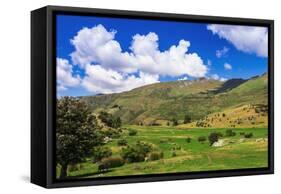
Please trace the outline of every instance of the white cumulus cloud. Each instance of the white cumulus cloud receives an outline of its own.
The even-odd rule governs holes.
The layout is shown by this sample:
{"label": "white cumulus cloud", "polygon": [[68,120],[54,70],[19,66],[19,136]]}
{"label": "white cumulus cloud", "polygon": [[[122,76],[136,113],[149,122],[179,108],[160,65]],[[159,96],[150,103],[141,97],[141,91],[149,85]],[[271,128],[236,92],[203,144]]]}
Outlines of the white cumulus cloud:
{"label": "white cumulus cloud", "polygon": [[227,70],[231,70],[232,69],[232,65],[228,63],[224,63],[224,68]]}
{"label": "white cumulus cloud", "polygon": [[[178,44],[172,45],[165,50],[159,50],[159,38],[157,34],[153,32],[145,34],[136,34],[132,37],[131,44],[126,52],[121,47],[121,45],[115,38],[117,31],[107,29],[100,24],[91,28],[86,27],[79,30],[75,36],[70,41],[74,47],[74,51],[70,55],[72,63],[71,66],[68,61],[63,59],[57,59],[68,68],[58,83],[58,88],[64,90],[79,83],[87,90],[94,93],[114,93],[126,91],[145,85],[159,82],[160,76],[166,76],[177,77],[181,76],[200,77],[206,76],[208,69],[201,58],[197,53],[193,53],[187,52],[190,46],[190,42],[186,40],[179,40]],[[82,77],[74,76],[72,70],[72,64],[78,66],[86,75]]]}
{"label": "white cumulus cloud", "polygon": [[218,80],[222,82],[226,81],[227,79],[223,77],[221,77],[217,74],[212,74],[210,77],[211,79]]}
{"label": "white cumulus cloud", "polygon": [[243,26],[235,25],[234,25],[209,24],[207,27],[208,30],[212,31],[213,34],[215,34],[231,43],[239,50],[248,53],[253,53],[260,57],[267,57],[268,55],[268,31],[266,27]]}
{"label": "white cumulus cloud", "polygon": [[230,48],[224,47],[220,50],[216,50],[216,54],[217,58],[220,58],[224,56],[228,53],[229,49]]}
{"label": "white cumulus cloud", "polygon": [[168,49],[164,51],[159,51],[159,38],[157,34],[152,32],[145,35],[136,34],[132,37],[132,41],[129,52],[122,51],[122,49],[119,42],[115,40],[115,35],[117,32],[113,30],[109,31],[102,25],[99,25],[92,28],[82,28],[71,41],[75,48],[75,51],[71,55],[73,63],[83,67],[87,64],[98,64],[107,69],[111,69],[125,73],[134,73],[140,71],[151,74],[174,76],[178,76],[184,74],[194,77],[203,77],[207,72],[207,68],[200,57],[197,53],[188,53],[188,47],[190,46],[190,42],[185,40],[180,40],[178,45],[173,45]]}
{"label": "white cumulus cloud", "polygon": [[91,65],[87,64],[85,69],[86,71],[87,76],[83,79],[82,84],[88,91],[96,93],[101,93],[105,94],[112,93],[116,93],[131,90],[131,89],[145,85],[154,83],[159,82],[159,77],[158,75],[154,75],[148,74],[141,72],[140,71],[139,76],[131,75],[126,75],[113,70],[107,70],[102,67],[103,66],[97,65]]}
{"label": "white cumulus cloud", "polygon": [[57,87],[59,91],[62,91],[67,90],[68,87],[72,87],[76,86],[80,84],[80,77],[77,75],[73,75],[72,65],[71,64],[70,65],[68,60],[60,58],[57,58],[56,61],[57,65],[56,63],[57,70],[56,68],[57,74]]}

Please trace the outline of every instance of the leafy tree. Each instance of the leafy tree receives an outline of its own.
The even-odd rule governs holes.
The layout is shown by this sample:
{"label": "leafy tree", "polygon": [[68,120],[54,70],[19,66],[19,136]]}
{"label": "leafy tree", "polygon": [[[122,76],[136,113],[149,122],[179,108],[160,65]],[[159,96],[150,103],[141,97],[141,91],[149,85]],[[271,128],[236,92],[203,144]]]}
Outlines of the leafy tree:
{"label": "leafy tree", "polygon": [[148,154],[148,153],[152,151],[152,146],[149,144],[145,142],[138,141],[135,145],[129,146],[126,147],[122,149],[122,151],[121,155],[126,161],[126,162],[130,163],[137,162],[141,162],[145,160],[145,158]]}
{"label": "leafy tree", "polygon": [[101,161],[104,157],[105,158],[112,156],[112,152],[110,148],[109,147],[105,147],[99,146],[100,147],[95,147],[93,150],[92,155],[93,153],[93,157],[92,162],[96,163],[97,162]]}
{"label": "leafy tree", "polygon": [[250,138],[253,137],[253,133],[247,133],[243,136],[246,138]]}
{"label": "leafy tree", "polygon": [[184,124],[191,123],[191,118],[187,113],[184,118]]}
{"label": "leafy tree", "polygon": [[126,139],[121,139],[117,141],[117,145],[120,146],[126,146],[128,143]]}
{"label": "leafy tree", "polygon": [[191,143],[192,138],[191,137],[187,137],[186,140],[187,143]]}
{"label": "leafy tree", "polygon": [[208,139],[211,147],[215,142],[217,142],[218,141],[221,136],[222,135],[216,132],[212,132],[208,137]]}
{"label": "leafy tree", "polygon": [[172,121],[171,121],[173,126],[177,126],[178,125],[178,121],[174,118],[173,117]]}
{"label": "leafy tree", "polygon": [[137,130],[133,129],[129,129],[128,131],[128,135],[131,136],[135,136],[137,134]]}
{"label": "leafy tree", "polygon": [[67,168],[69,164],[73,165],[84,161],[86,157],[90,155],[92,150],[94,146],[100,145],[103,141],[103,137],[99,132],[99,128],[95,116],[91,112],[85,103],[81,101],[77,98],[71,97],[63,97],[57,100],[57,114],[56,143],[56,159],[57,163],[61,166],[60,176],[61,180],[67,176]]}
{"label": "leafy tree", "polygon": [[117,128],[121,127],[122,124],[121,119],[120,117],[115,118],[113,115],[104,111],[101,111],[98,117],[100,120],[108,126],[113,128]]}

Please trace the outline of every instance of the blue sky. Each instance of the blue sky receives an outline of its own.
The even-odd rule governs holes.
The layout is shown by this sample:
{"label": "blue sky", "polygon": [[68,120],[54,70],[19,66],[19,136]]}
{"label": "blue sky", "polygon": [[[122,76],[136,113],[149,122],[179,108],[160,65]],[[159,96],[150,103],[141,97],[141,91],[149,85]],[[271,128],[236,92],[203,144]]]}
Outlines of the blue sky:
{"label": "blue sky", "polygon": [[[110,18],[86,16],[75,16],[57,15],[57,65],[58,95],[69,95],[73,96],[88,95],[93,95],[99,93],[110,93],[126,91],[139,86],[157,82],[174,81],[181,79],[194,79],[200,77],[204,77],[216,79],[223,81],[233,78],[247,78],[267,72],[267,29],[260,27],[254,27],[232,26],[198,23],[126,19]],[[117,52],[103,54],[104,48],[112,48]],[[167,69],[161,73],[157,74],[157,68]],[[171,51],[173,45],[178,48],[175,52]],[[182,49],[187,49],[187,52],[182,53]],[[102,41],[97,41],[98,36]],[[173,62],[176,55],[177,61]],[[84,50],[83,46],[89,48]],[[118,68],[123,65],[125,68]],[[167,60],[167,64],[162,63]],[[146,52],[140,49],[146,49]],[[134,66],[133,70],[130,66]]]}

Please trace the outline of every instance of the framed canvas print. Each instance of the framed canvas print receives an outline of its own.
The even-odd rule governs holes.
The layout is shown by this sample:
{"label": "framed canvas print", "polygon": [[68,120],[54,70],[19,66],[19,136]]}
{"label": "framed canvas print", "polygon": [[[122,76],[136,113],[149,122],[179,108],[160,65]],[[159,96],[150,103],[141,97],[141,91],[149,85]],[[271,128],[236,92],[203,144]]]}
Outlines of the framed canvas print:
{"label": "framed canvas print", "polygon": [[273,36],[273,20],[218,17],[98,9],[48,6],[31,12],[31,182],[48,188],[123,183],[219,177],[246,175],[273,174]]}

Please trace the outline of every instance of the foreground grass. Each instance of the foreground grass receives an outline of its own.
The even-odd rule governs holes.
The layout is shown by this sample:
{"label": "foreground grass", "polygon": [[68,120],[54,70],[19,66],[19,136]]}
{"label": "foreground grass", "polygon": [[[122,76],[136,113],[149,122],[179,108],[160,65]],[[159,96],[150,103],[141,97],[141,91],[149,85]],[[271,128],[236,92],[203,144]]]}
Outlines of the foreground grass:
{"label": "foreground grass", "polygon": [[[106,172],[98,173],[97,164],[92,163],[90,159],[86,162],[81,164],[81,168],[68,173],[72,177],[82,178],[93,177],[120,176],[128,175],[153,174],[179,172],[190,172],[201,171],[218,170],[237,169],[250,168],[267,167],[268,162],[267,157],[268,152],[267,147],[267,139],[264,141],[258,141],[256,139],[267,138],[267,128],[256,128],[240,129],[236,128],[232,130],[237,134],[233,137],[223,137],[223,139],[231,141],[231,143],[221,147],[210,147],[208,141],[201,143],[196,140],[199,136],[203,136],[207,137],[213,131],[225,133],[226,129],[181,129],[174,127],[150,126],[152,127],[142,126],[134,126],[130,125],[125,127],[134,129],[138,131],[137,136],[128,136],[128,132],[124,131],[121,138],[125,138],[128,142],[129,145],[139,141],[143,141],[151,143],[155,149],[164,152],[164,158],[160,160],[155,161],[126,164],[123,167],[113,168]],[[118,146],[117,145],[118,138],[105,145],[111,147],[114,155],[120,155],[122,147]],[[246,133],[252,133],[255,135],[251,138],[247,139],[240,135],[241,132]],[[176,156],[172,156],[172,148],[179,145],[181,149],[176,150]],[[190,143],[185,142],[187,137],[193,138]]]}

